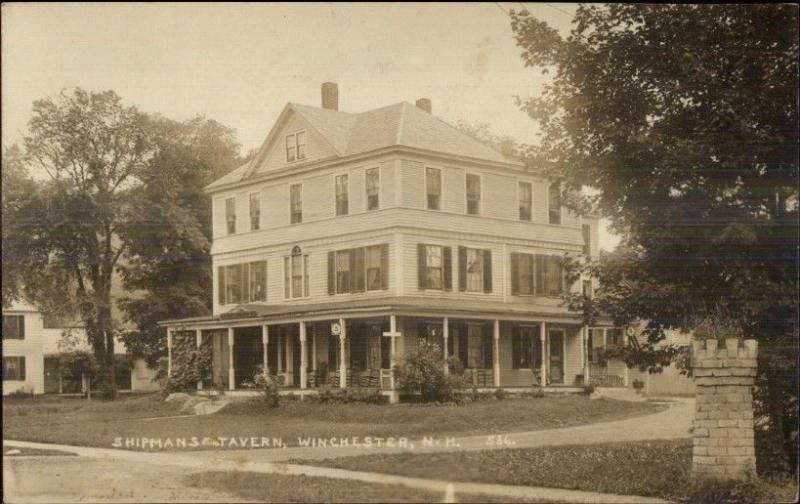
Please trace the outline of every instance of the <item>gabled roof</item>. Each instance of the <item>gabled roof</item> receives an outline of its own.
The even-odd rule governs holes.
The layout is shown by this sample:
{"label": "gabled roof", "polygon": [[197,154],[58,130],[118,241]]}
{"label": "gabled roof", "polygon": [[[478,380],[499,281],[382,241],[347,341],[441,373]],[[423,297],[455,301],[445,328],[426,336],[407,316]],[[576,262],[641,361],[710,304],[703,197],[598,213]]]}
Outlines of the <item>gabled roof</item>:
{"label": "gabled roof", "polygon": [[383,148],[400,146],[499,163],[520,164],[515,160],[511,159],[483,143],[430,114],[407,102],[401,102],[395,104],[356,114],[305,105],[290,103],[285,107],[257,155],[249,162],[210,184],[206,189],[211,189],[250,178],[258,172],[258,165],[268,150],[286,117],[293,112],[305,119],[331,146],[340,158],[366,153]]}

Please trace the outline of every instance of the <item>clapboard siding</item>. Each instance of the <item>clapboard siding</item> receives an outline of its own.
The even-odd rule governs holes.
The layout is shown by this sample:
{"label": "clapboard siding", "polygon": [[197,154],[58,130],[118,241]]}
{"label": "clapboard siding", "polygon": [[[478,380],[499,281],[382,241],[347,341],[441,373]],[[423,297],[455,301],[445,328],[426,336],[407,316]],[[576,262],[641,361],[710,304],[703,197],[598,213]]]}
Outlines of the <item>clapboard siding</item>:
{"label": "clapboard siding", "polygon": [[[305,119],[291,111],[282,128],[275,136],[272,145],[268,146],[267,151],[261,163],[255,170],[260,173],[268,172],[281,169],[294,164],[305,163],[334,156],[336,153],[327,141],[315,131]],[[294,133],[301,130],[306,130],[307,152],[306,159],[290,163],[286,161],[285,140],[286,135]]]}
{"label": "clapboard siding", "polygon": [[2,315],[20,315],[24,317],[24,339],[2,339],[2,357],[25,357],[25,380],[3,380],[2,385],[2,394],[6,395],[18,391],[32,392],[38,394],[44,394],[44,367],[43,344],[43,318],[41,313],[29,310],[27,306],[17,306],[21,309],[15,309],[13,305],[11,310],[4,310]]}
{"label": "clapboard siding", "polygon": [[425,200],[424,163],[417,161],[406,160],[404,159],[400,161],[402,174],[401,178],[402,188],[402,197],[403,195],[402,205],[407,207],[423,209],[426,205]]}
{"label": "clapboard siding", "polygon": [[582,345],[581,328],[574,326],[563,326],[566,335],[565,342],[565,360],[564,367],[565,371],[564,382],[565,385],[574,385],[576,375],[583,374],[582,359]]}

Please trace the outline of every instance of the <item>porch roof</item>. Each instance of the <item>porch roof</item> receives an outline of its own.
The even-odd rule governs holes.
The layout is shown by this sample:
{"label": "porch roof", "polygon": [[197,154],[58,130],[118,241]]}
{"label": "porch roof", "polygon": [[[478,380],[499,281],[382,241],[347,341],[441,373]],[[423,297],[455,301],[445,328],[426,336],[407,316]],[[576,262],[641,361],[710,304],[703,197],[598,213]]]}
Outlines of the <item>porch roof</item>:
{"label": "porch roof", "polygon": [[581,323],[581,313],[570,312],[561,307],[549,307],[478,300],[472,301],[450,299],[409,297],[385,297],[378,298],[307,304],[268,305],[256,304],[242,304],[236,306],[228,312],[215,316],[188,318],[162,321],[158,324],[162,326],[212,325],[224,323],[236,324],[246,322],[280,322],[300,318],[312,318],[321,319],[359,316],[390,313],[400,315],[411,315],[448,317],[461,316],[474,318],[489,317],[504,319],[512,319],[516,317],[529,320],[537,317],[546,320],[554,318],[574,323]]}

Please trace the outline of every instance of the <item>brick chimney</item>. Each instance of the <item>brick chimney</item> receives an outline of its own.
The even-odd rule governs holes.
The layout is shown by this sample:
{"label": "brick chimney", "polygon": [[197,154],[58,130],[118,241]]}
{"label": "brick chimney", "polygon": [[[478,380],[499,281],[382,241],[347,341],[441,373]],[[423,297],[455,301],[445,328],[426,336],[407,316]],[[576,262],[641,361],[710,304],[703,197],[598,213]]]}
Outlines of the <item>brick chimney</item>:
{"label": "brick chimney", "polygon": [[416,101],[416,106],[422,110],[430,114],[432,113],[432,107],[431,100],[427,98],[421,98],[417,100]]}
{"label": "brick chimney", "polygon": [[338,84],[331,82],[324,82],[321,87],[321,94],[322,108],[338,111]]}

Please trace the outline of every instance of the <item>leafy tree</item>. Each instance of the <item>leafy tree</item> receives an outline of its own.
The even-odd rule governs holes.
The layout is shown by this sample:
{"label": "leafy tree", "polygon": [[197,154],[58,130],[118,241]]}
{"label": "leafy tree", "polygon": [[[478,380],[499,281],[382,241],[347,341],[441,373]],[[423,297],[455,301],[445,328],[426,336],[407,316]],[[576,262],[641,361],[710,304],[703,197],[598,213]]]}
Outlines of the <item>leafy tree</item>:
{"label": "leafy tree", "polygon": [[563,180],[565,190],[591,186],[599,191],[574,203],[577,210],[594,212],[610,219],[612,229],[623,237],[618,257],[607,264],[592,264],[586,268],[604,282],[595,299],[571,299],[590,318],[601,309],[621,322],[640,318],[649,322],[644,333],[651,344],[663,339],[663,329],[687,329],[716,320],[735,325],[743,335],[760,340],[758,404],[763,406],[768,431],[781,449],[772,458],[797,466],[798,224],[798,9],[795,5],[672,5],[612,4],[579,6],[567,38],[526,11],[512,13],[512,27],[525,64],[554,74],[551,82],[540,96],[519,102],[543,130],[542,144],[526,153],[530,163]]}
{"label": "leafy tree", "polygon": [[212,300],[212,274],[210,254],[211,234],[211,201],[202,188],[242,163],[233,131],[215,121],[200,117],[180,122],[154,116],[151,121],[156,151],[142,171],[143,184],[135,190],[134,215],[126,227],[124,236],[129,248],[125,262],[121,266],[125,289],[133,294],[120,300],[120,306],[138,329],[121,337],[132,354],[146,358],[150,367],[155,367],[160,357],[166,355],[166,330],[157,326],[160,320],[206,315],[210,313]]}
{"label": "leafy tree", "polygon": [[460,121],[453,126],[458,130],[476,139],[499,152],[509,158],[518,158],[522,151],[522,147],[513,137],[506,135],[499,135],[493,132],[490,124],[486,123],[472,123]]}
{"label": "leafy tree", "polygon": [[[115,269],[128,248],[120,232],[131,218],[134,189],[142,183],[141,175],[155,149],[146,117],[135,108],[123,106],[120,98],[112,91],[92,93],[76,88],[73,93],[62,92],[59,97],[35,101],[28,135],[24,137],[24,155],[15,155],[13,159],[26,167],[40,169],[49,179],[17,204],[14,217],[23,217],[13,234],[3,236],[3,248],[14,254],[12,265],[16,279],[9,287],[22,288],[25,297],[47,312],[56,312],[68,305],[74,305],[82,318],[92,350],[100,368],[98,379],[102,396],[116,397],[116,382],[114,372],[114,322],[112,318],[111,283]],[[4,217],[7,206],[4,192]]]}

